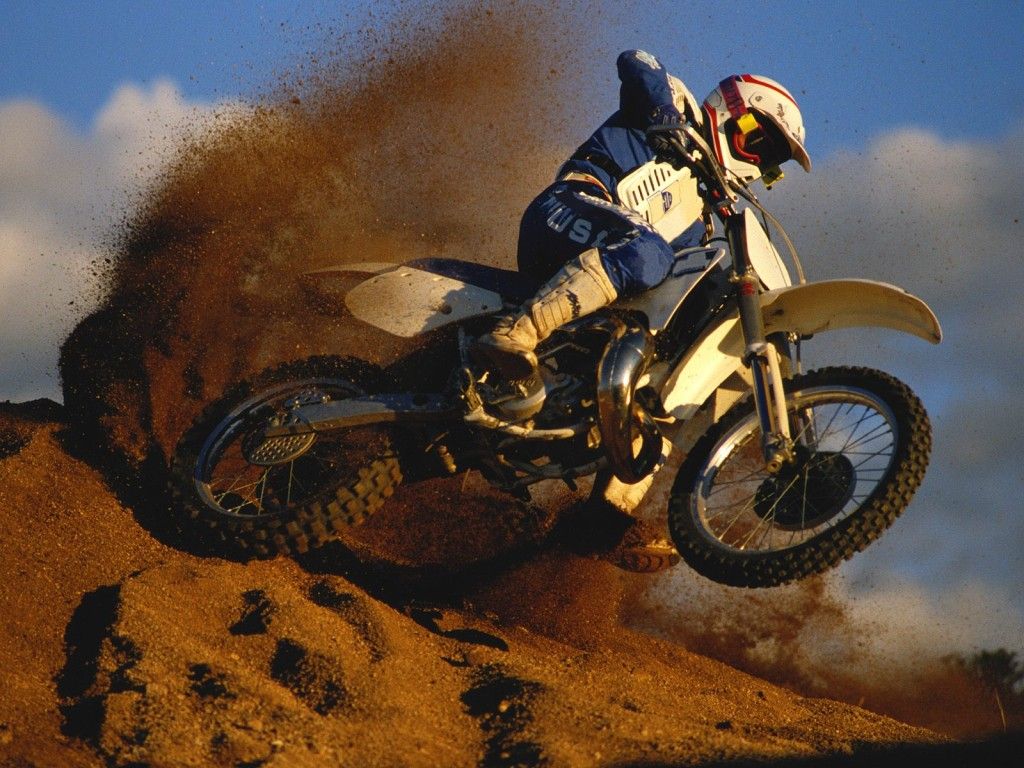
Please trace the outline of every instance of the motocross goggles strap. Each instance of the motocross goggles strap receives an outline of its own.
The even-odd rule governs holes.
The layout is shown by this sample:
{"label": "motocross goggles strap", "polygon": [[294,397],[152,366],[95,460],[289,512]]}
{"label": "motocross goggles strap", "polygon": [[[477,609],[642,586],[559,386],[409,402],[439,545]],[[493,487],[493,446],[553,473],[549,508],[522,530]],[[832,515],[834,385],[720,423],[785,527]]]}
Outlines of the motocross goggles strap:
{"label": "motocross goggles strap", "polygon": [[761,156],[747,150],[747,139],[756,139],[763,130],[756,117],[747,107],[743,100],[738,87],[738,80],[734,75],[721,81],[719,86],[734,125],[730,143],[733,151],[740,158],[752,164],[760,166]]}
{"label": "motocross goggles strap", "polygon": [[745,133],[757,128],[756,120],[743,120],[744,116],[750,114],[748,109],[741,96],[738,86],[739,79],[733,75],[720,82],[719,86],[731,117],[736,120],[740,127]]}

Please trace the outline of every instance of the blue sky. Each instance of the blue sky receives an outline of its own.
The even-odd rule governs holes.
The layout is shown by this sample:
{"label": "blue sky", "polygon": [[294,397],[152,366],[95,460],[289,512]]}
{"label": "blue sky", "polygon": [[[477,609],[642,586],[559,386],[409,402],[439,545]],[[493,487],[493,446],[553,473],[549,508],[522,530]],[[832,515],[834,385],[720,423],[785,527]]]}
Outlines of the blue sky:
{"label": "blue sky", "polygon": [[[864,145],[867,137],[885,128],[924,123],[948,138],[995,137],[1024,115],[1024,73],[1018,43],[1024,31],[1024,2],[933,2],[926,4],[870,1],[853,3],[775,2],[697,3],[657,0],[611,10],[589,11],[600,3],[577,3],[575,10],[596,64],[606,58],[605,72],[596,71],[594,101],[599,102],[616,51],[634,46],[654,51],[702,97],[724,74],[745,70],[769,75],[792,88],[807,116],[809,142],[815,154]],[[129,2],[66,2],[0,1],[0,99],[27,98],[41,100],[83,131],[118,84],[170,77],[190,99],[216,99],[250,91],[271,80],[274,73],[304,54],[325,34],[381,22],[403,3],[359,2],[320,3],[213,0],[204,3],[144,0]]]}
{"label": "blue sky", "polygon": [[[887,338],[856,347],[857,361],[894,371],[921,392],[936,421],[936,451],[925,488],[892,533],[844,568],[850,583],[892,587],[874,604],[907,610],[894,596],[920,593],[948,621],[997,587],[995,613],[959,616],[961,625],[995,626],[985,643],[1024,639],[1024,516],[1020,515],[1021,471],[1019,383],[1024,372],[1018,288],[1024,284],[1020,221],[1024,221],[1024,73],[1018,41],[1024,36],[1024,3],[1018,2],[671,2],[594,3],[562,1],[581,38],[567,41],[581,119],[576,137],[558,137],[564,145],[582,139],[616,104],[615,55],[635,46],[655,53],[701,97],[727,74],[747,71],[773,77],[791,89],[802,106],[815,173],[788,172],[789,179],[766,199],[791,229],[812,279],[837,275],[872,277],[905,286],[934,305],[948,337],[939,348]],[[149,132],[134,129],[133,116],[150,108],[177,119],[191,106],[260,92],[331,39],[360,28],[381,27],[396,12],[423,9],[420,1],[310,3],[292,2],[35,2],[0,0],[0,306],[4,311],[0,337],[0,399],[60,395],[55,375],[56,347],[73,320],[60,315],[76,293],[58,254],[77,250],[83,264],[102,251],[100,225],[110,220],[111,201],[147,148]],[[43,317],[56,326],[40,341]],[[22,126],[16,142],[3,126]]]}

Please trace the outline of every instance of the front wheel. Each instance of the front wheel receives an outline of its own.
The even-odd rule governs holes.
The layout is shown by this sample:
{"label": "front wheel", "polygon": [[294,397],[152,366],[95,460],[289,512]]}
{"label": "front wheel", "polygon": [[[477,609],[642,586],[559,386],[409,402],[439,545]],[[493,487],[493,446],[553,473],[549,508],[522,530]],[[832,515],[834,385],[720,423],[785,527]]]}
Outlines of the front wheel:
{"label": "front wheel", "polygon": [[290,409],[301,403],[343,399],[363,394],[375,376],[374,370],[360,362],[337,358],[313,358],[306,361],[282,365],[238,386],[210,405],[180,442],[172,464],[171,490],[178,509],[224,545],[259,554],[303,552],[360,523],[377,511],[402,479],[399,462],[387,433],[375,426],[266,439],[260,437],[267,426],[287,418]]}
{"label": "front wheel", "polygon": [[931,427],[923,405],[908,387],[885,373],[865,368],[837,367],[814,371],[786,382],[788,411],[796,458],[774,475],[765,469],[758,418],[749,399],[734,407],[698,441],[677,473],[669,504],[669,529],[682,557],[699,573],[717,582],[740,587],[772,587],[825,571],[865,548],[885,530],[908,505],[924,477],[931,447]]}

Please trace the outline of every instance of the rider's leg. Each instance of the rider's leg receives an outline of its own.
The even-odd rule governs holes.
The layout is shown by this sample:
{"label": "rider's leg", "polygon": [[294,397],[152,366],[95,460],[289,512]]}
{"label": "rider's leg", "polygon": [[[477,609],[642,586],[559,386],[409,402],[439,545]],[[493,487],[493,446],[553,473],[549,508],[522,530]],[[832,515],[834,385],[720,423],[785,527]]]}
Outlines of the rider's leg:
{"label": "rider's leg", "polygon": [[538,343],[546,338],[558,327],[574,319],[590,313],[607,305],[619,295],[605,270],[598,249],[589,249],[564,265],[516,314],[502,317],[492,332],[479,338],[473,346],[474,357],[486,366],[491,367],[507,379],[525,379],[535,372],[537,361],[533,351]]}
{"label": "rider's leg", "polygon": [[[657,470],[635,484],[627,484],[606,473],[601,473],[597,479],[589,503],[590,520],[597,533],[595,555],[625,570],[648,573],[664,570],[678,563],[680,558],[675,546],[655,527],[635,514],[653,482]],[[662,465],[672,450],[672,443],[663,439]]]}
{"label": "rider's leg", "polygon": [[472,352],[475,359],[508,379],[520,380],[532,377],[536,371],[535,346],[560,325],[604,307],[618,297],[637,294],[658,284],[668,275],[674,257],[671,247],[651,226],[631,211],[565,185],[555,185],[531,204],[524,216],[520,236],[520,264],[524,261],[523,250],[542,249],[563,257],[562,266],[517,313],[500,319],[495,330],[475,341]]}
{"label": "rider's leg", "polygon": [[[561,324],[601,308],[619,296],[636,295],[660,283],[668,274],[675,257],[670,246],[648,223],[629,210],[607,202],[572,184],[560,183],[549,188],[528,207],[520,227],[519,269],[528,274],[553,275],[516,314],[502,318],[493,332],[477,339],[470,351],[477,360],[509,380],[536,380],[535,346]],[[580,534],[591,552],[625,570],[645,572],[659,571],[677,563],[680,558],[673,545],[644,521],[630,515],[651,485],[653,476],[631,486],[606,478],[587,517],[588,530]]]}

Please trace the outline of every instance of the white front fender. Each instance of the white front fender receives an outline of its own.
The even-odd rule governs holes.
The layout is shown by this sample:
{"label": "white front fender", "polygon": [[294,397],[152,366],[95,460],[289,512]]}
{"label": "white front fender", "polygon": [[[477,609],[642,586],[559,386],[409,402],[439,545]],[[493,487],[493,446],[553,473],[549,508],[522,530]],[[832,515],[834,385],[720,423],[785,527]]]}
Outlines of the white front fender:
{"label": "white front fender", "polygon": [[[794,332],[804,336],[848,327],[884,327],[909,333],[936,344],[943,337],[938,320],[926,303],[898,287],[876,281],[848,279],[825,281],[785,287],[767,292],[762,296],[765,333]],[[660,391],[665,410],[677,419],[688,419],[727,378],[742,366],[743,342],[738,315],[734,313],[715,323],[702,334],[675,368],[665,374]],[[657,383],[652,369],[652,384]]]}
{"label": "white front fender", "polygon": [[935,344],[941,342],[942,332],[936,316],[924,301],[896,286],[876,281],[856,279],[842,279],[817,282],[781,288],[767,292],[761,297],[766,333],[789,331],[807,335],[848,327],[885,327],[909,333]]}

